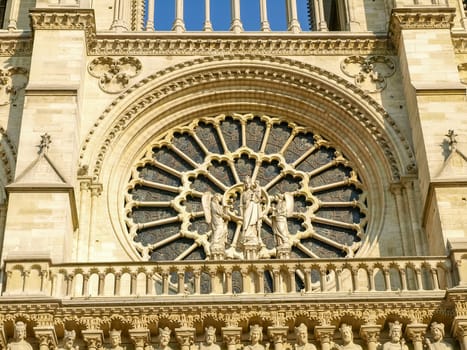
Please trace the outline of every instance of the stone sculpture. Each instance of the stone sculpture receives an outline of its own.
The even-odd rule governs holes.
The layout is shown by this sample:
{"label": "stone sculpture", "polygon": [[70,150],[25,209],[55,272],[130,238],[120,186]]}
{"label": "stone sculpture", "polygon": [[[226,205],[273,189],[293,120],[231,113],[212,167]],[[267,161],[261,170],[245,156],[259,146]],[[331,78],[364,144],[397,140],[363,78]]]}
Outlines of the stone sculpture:
{"label": "stone sculpture", "polygon": [[431,341],[428,337],[425,341],[427,345],[429,350],[453,350],[453,345],[449,343],[444,340],[445,333],[444,328],[444,324],[442,323],[433,322],[430,327],[430,331],[432,339]]}
{"label": "stone sculpture", "polygon": [[167,327],[163,328],[159,328],[159,347],[156,349],[159,350],[172,350],[172,349],[169,345],[170,342],[171,330]]}
{"label": "stone sculpture", "polygon": [[63,341],[63,346],[62,350],[78,350],[79,348],[79,346],[75,346],[74,343],[76,338],[76,334],[75,330],[70,331],[66,330],[65,329]]}
{"label": "stone sculpture", "polygon": [[205,329],[205,338],[204,342],[200,344],[199,349],[200,350],[220,350],[220,346],[216,344],[216,330],[214,327],[210,326],[206,328]]}
{"label": "stone sculpture", "polygon": [[7,350],[32,350],[32,347],[30,343],[25,340],[26,338],[26,325],[23,321],[19,321],[15,323],[14,332],[14,340],[7,345]]}
{"label": "stone sculpture", "polygon": [[408,346],[405,344],[405,340],[402,336],[402,324],[401,324],[397,321],[394,322],[389,324],[390,329],[389,330],[390,341],[384,343],[382,350],[408,350]]}
{"label": "stone sculpture", "polygon": [[244,347],[243,349],[246,350],[267,350],[260,342],[262,341],[263,335],[262,331],[263,329],[262,327],[256,324],[251,326],[250,327],[250,344]]}
{"label": "stone sculpture", "polygon": [[308,342],[308,329],[306,325],[302,323],[297,327],[295,327],[296,344],[295,345],[294,350],[316,350],[316,347],[312,344]]}
{"label": "stone sculpture", "polygon": [[343,323],[339,329],[343,343],[340,345],[334,343],[333,348],[340,350],[362,350],[361,346],[353,342],[353,333],[352,328],[351,326],[344,323]]}
{"label": "stone sculpture", "polygon": [[110,333],[110,341],[111,347],[110,345],[110,350],[125,350],[125,346],[124,348],[121,344],[121,331],[119,330],[111,330]]}

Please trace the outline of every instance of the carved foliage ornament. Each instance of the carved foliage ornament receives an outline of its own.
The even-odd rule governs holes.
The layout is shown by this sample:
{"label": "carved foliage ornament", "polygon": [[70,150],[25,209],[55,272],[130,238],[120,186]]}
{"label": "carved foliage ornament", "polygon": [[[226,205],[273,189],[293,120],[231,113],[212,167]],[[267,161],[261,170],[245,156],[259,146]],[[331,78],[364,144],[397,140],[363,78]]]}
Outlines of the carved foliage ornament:
{"label": "carved foliage ornament", "polygon": [[0,69],[0,106],[3,106],[9,104],[15,100],[17,96],[17,92],[25,87],[27,82],[27,75],[28,71],[21,67],[12,67],[7,69]]}
{"label": "carved foliage ornament", "polygon": [[341,70],[347,75],[354,78],[355,84],[361,88],[361,89],[371,93],[374,92],[378,92],[384,89],[387,84],[386,79],[394,74],[395,70],[395,66],[393,62],[390,58],[383,56],[371,56],[367,57],[359,56],[351,56],[344,59],[341,63]]}
{"label": "carved foliage ornament", "polygon": [[140,72],[142,68],[141,62],[136,57],[123,57],[116,59],[109,57],[99,57],[92,60],[88,67],[88,70],[91,75],[99,79],[99,87],[104,91],[108,93],[118,93],[124,90],[129,85],[130,79],[137,76]]}

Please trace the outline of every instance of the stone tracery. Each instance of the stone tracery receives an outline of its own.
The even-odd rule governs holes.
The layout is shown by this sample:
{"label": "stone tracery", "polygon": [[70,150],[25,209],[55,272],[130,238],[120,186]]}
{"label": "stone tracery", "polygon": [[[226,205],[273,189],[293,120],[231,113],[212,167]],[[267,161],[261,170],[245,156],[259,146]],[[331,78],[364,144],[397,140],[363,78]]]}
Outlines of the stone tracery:
{"label": "stone tracery", "polygon": [[[144,258],[156,260],[218,258],[247,259],[294,256],[307,257],[354,256],[360,245],[366,223],[366,197],[363,185],[347,159],[325,139],[306,128],[274,118],[249,114],[198,119],[189,124],[175,128],[147,148],[144,155],[134,168],[126,197],[127,226],[136,248]],[[281,206],[286,206],[285,211],[279,216],[278,211]]]}

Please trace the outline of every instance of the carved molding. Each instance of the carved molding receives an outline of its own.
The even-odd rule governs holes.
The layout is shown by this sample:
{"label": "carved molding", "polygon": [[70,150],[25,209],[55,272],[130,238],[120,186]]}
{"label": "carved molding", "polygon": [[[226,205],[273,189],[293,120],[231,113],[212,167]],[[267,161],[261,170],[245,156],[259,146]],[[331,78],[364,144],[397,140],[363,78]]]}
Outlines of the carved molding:
{"label": "carved molding", "polygon": [[[384,108],[362,90],[346,80],[328,71],[305,63],[284,58],[256,57],[263,62],[278,63],[284,65],[284,71],[264,64],[253,69],[251,65],[243,68],[224,66],[192,73],[154,88],[151,92],[136,100],[121,113],[119,119],[115,120],[111,129],[101,144],[99,152],[91,173],[98,178],[104,158],[115,137],[123,131],[131,120],[155,103],[160,101],[165,97],[184,89],[205,83],[230,80],[247,79],[271,81],[290,86],[300,90],[305,89],[321,96],[341,109],[345,107],[348,113],[369,131],[381,146],[391,166],[392,173],[395,178],[399,178],[401,173],[415,171],[415,159],[409,143],[395,122]],[[331,91],[329,86],[318,85],[311,73],[317,75],[347,89],[352,92],[377,113],[389,124],[404,146],[404,151],[410,162],[406,169],[399,169],[396,153],[391,142],[386,134],[367,117],[367,112],[362,110],[336,91]],[[198,59],[173,66],[149,76],[126,90],[115,99],[99,118],[86,138],[81,150],[80,158],[82,163],[89,143],[102,121],[111,113],[113,108],[128,95],[138,89],[175,71],[194,66],[200,66],[204,63],[251,59],[253,58],[249,56],[217,56]],[[307,74],[293,73],[285,68],[306,69]]]}
{"label": "carved molding", "polygon": [[1,135],[0,144],[0,158],[3,164],[3,166],[6,176],[7,183],[11,183],[13,180],[13,176],[16,164],[16,150],[7,133],[1,126],[0,128],[0,137]]}
{"label": "carved molding", "polygon": [[387,38],[370,35],[337,38],[320,35],[305,35],[286,37],[280,37],[251,34],[247,39],[213,33],[203,33],[203,35],[189,33],[181,37],[174,39],[168,36],[164,38],[160,35],[152,37],[143,38],[136,36],[119,37],[104,35],[99,35],[88,43],[88,54],[93,55],[179,55],[187,56],[202,55],[237,54],[272,55],[306,55],[310,54],[317,55],[342,54],[389,54],[393,51]]}
{"label": "carved molding", "polygon": [[88,67],[89,73],[94,77],[99,79],[99,87],[104,91],[108,93],[119,93],[128,87],[131,78],[135,77],[140,73],[142,66],[140,60],[134,57],[123,57],[116,59],[109,57],[98,57],[91,61]]}
{"label": "carved molding", "polygon": [[55,30],[59,29],[64,30],[88,30],[88,34],[94,35],[96,29],[95,22],[94,11],[91,9],[74,9],[72,10],[64,8],[63,9],[57,8],[51,9],[30,9],[31,27],[35,30]]}
{"label": "carved molding", "polygon": [[33,42],[32,37],[23,37],[13,36],[9,34],[7,35],[0,35],[0,57],[23,56],[29,56],[32,54],[32,50]]}
{"label": "carved molding", "polygon": [[398,47],[399,43],[400,34],[402,30],[425,29],[449,29],[452,27],[455,16],[455,8],[447,7],[416,7],[412,8],[396,8],[392,10],[391,18],[389,28],[389,34],[395,47]]}
{"label": "carved molding", "polygon": [[454,49],[456,53],[465,54],[467,53],[467,36],[463,35],[458,35],[452,34],[452,38]]}
{"label": "carved molding", "polygon": [[383,56],[371,56],[367,57],[359,56],[351,56],[344,59],[341,63],[341,70],[347,75],[354,78],[355,84],[364,90],[371,93],[374,92],[378,92],[384,89],[387,85],[386,79],[395,73],[395,64],[390,58]]}

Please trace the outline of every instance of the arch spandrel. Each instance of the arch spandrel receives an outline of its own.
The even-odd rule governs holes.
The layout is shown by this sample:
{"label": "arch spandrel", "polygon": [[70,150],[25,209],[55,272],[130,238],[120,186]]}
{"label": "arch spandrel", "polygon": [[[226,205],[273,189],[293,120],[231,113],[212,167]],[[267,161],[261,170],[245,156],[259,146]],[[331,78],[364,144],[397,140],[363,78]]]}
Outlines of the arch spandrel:
{"label": "arch spandrel", "polygon": [[[384,220],[383,209],[387,200],[385,190],[390,183],[406,173],[408,168],[413,167],[413,155],[410,147],[395,123],[383,108],[357,87],[345,80],[318,68],[286,59],[275,59],[247,60],[243,57],[211,57],[181,64],[146,78],[129,89],[114,102],[101,117],[83,146],[80,159],[82,165],[89,165],[92,175],[104,184],[107,193],[122,193],[118,200],[108,200],[112,225],[123,246],[128,246],[129,240],[121,238],[127,230],[123,219],[124,196],[122,192],[131,174],[131,168],[154,137],[192,119],[228,113],[248,113],[284,117],[290,122],[309,127],[338,145],[359,171],[362,180],[369,184],[368,191],[371,202],[367,216],[379,220],[369,220],[368,231],[377,236],[381,230]],[[369,243],[363,245],[361,251],[369,249]],[[137,257],[131,249],[127,250],[130,256]]]}

